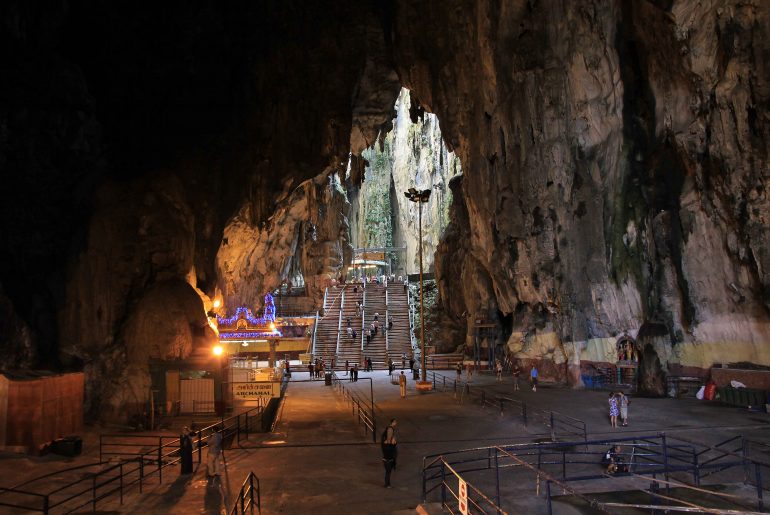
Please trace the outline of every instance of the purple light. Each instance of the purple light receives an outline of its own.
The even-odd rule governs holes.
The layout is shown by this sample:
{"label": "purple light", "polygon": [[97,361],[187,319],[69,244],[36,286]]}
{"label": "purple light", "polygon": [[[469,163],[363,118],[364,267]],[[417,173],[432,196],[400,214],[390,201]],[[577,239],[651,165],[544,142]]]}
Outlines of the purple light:
{"label": "purple light", "polygon": [[234,332],[228,332],[220,333],[220,340],[245,340],[261,338],[278,337],[282,336],[282,332],[275,330],[277,331],[271,332],[252,331]]}
{"label": "purple light", "polygon": [[273,297],[270,293],[267,293],[264,298],[265,302],[264,316],[260,317],[255,317],[250,309],[244,306],[238,307],[234,315],[227,318],[217,316],[217,321],[220,326],[231,326],[236,324],[239,319],[245,319],[251,326],[263,326],[275,321],[275,309]]}

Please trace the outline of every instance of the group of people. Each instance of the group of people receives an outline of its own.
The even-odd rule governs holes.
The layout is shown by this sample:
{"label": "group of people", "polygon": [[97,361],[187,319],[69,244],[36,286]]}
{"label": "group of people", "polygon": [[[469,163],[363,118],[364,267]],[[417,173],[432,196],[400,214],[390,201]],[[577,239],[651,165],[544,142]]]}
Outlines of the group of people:
{"label": "group of people", "polygon": [[617,429],[618,425],[618,417],[620,417],[622,426],[628,426],[628,408],[630,401],[628,397],[622,392],[611,392],[609,395],[609,411],[611,426]]}
{"label": "group of people", "polygon": [[308,364],[308,368],[309,374],[310,379],[317,378],[323,378],[324,374],[325,366],[324,360],[317,358]]}

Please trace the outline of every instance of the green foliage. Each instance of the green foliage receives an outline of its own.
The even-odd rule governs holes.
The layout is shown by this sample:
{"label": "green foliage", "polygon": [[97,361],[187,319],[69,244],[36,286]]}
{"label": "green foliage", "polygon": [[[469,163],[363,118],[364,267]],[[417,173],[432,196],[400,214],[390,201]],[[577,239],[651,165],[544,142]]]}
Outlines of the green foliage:
{"label": "green foliage", "polygon": [[365,181],[366,187],[362,188],[361,211],[364,215],[363,226],[360,230],[360,245],[368,247],[379,247],[392,246],[393,233],[391,209],[390,186],[392,168],[390,142],[386,137],[384,148],[381,152],[377,145],[364,151],[363,155],[370,165],[366,171]]}

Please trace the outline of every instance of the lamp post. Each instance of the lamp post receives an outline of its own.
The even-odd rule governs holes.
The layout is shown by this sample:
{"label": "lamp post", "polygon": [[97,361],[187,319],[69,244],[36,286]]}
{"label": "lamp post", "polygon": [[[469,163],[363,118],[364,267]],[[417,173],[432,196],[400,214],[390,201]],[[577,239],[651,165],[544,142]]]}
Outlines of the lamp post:
{"label": "lamp post", "polygon": [[423,265],[422,242],[421,217],[422,204],[428,202],[431,194],[431,189],[427,189],[419,191],[414,188],[410,188],[404,194],[409,200],[418,204],[419,251],[420,285],[420,319],[421,329],[420,333],[421,349],[421,365],[422,371],[421,378],[423,383],[427,383],[426,353],[425,346],[424,329],[425,323],[423,305]]}

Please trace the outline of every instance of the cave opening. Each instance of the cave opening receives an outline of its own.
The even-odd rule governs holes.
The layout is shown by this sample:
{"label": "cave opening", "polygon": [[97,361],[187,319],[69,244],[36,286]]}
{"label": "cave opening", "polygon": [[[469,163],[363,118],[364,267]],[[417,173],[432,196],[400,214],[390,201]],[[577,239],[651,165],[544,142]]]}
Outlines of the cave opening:
{"label": "cave opening", "polygon": [[452,201],[452,194],[449,187],[450,180],[463,172],[459,158],[447,148],[442,138],[439,121],[436,115],[421,110],[415,113],[414,107],[419,105],[408,89],[402,87],[394,106],[394,115],[390,130],[380,132],[376,142],[362,152],[365,167],[361,184],[353,184],[349,168],[344,183],[350,205],[350,242],[355,250],[350,275],[354,277],[383,273],[401,276],[419,273],[419,247],[418,206],[403,195],[410,187],[419,190],[430,189],[432,193],[428,203],[423,205],[422,216],[423,270],[431,278],[434,255],[441,237],[449,222],[449,211]]}

